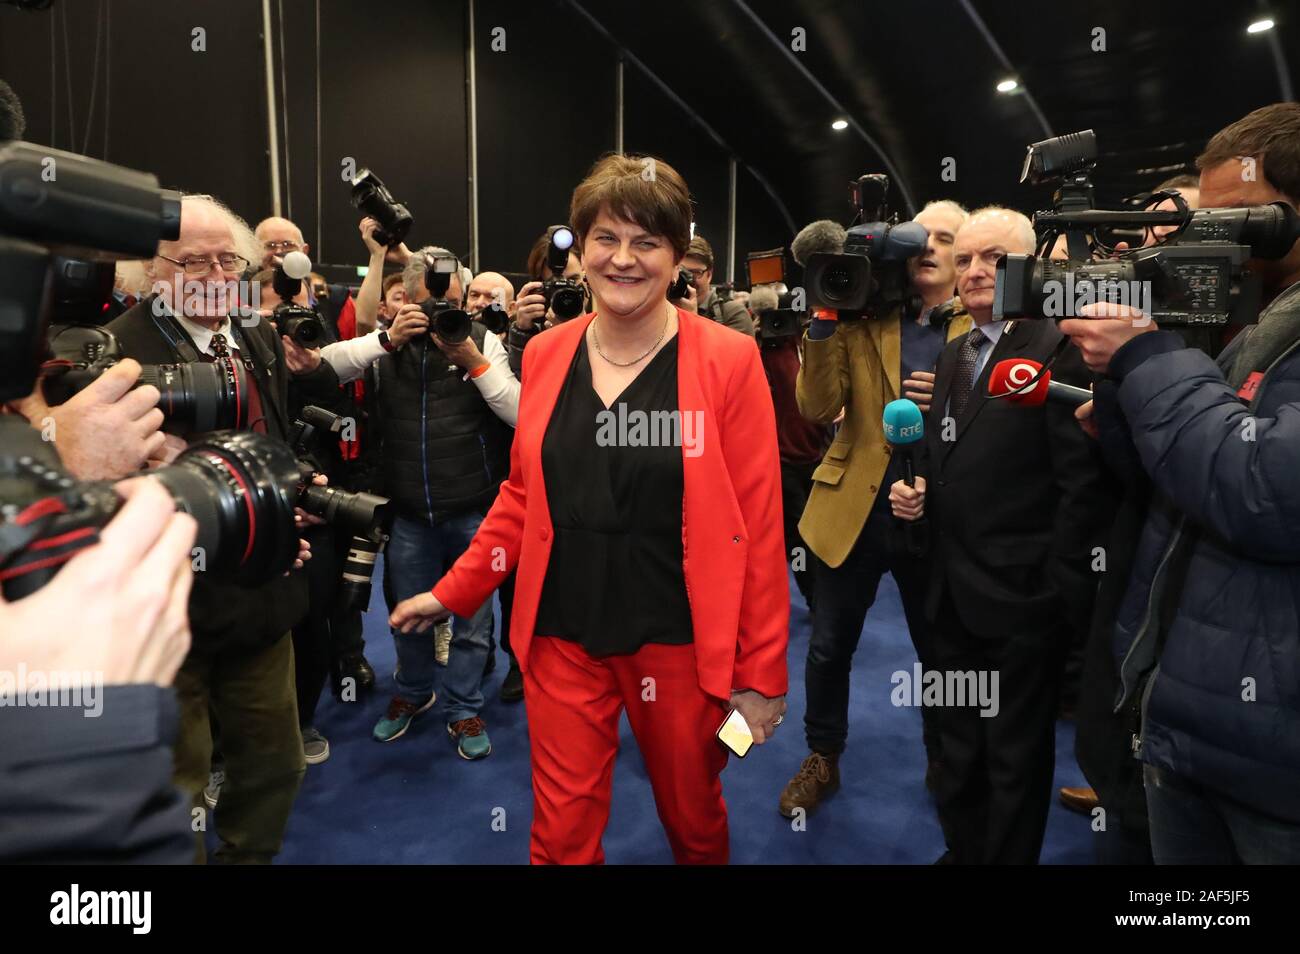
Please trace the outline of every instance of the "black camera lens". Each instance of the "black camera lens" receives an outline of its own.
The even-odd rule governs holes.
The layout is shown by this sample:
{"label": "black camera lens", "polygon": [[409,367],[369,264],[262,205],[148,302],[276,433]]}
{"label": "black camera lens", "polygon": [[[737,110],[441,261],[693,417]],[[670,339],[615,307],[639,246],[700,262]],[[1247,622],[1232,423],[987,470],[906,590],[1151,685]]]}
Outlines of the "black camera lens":
{"label": "black camera lens", "polygon": [[571,280],[560,278],[545,282],[543,286],[543,294],[548,309],[561,321],[567,321],[583,313],[585,299],[581,287]]}
{"label": "black camera lens", "polygon": [[378,555],[383,546],[383,541],[363,536],[353,536],[343,570],[335,612],[342,614],[365,612],[369,607],[374,569]]}
{"label": "black camera lens", "polygon": [[314,310],[300,306],[281,304],[273,313],[273,320],[279,333],[287,336],[296,343],[304,347],[311,348],[319,347],[324,341],[325,335],[324,323]]}
{"label": "black camera lens", "polygon": [[499,304],[494,302],[483,308],[477,313],[476,320],[480,321],[488,332],[495,334],[501,334],[508,328],[510,319],[506,309]]}
{"label": "black camera lens", "polygon": [[846,299],[852,292],[855,284],[854,277],[850,270],[838,265],[827,270],[824,277],[824,287],[827,297],[833,301]]}
{"label": "black camera lens", "polygon": [[298,464],[286,445],[258,433],[216,433],[188,448],[173,465],[151,472],[169,489],[179,509],[197,520],[196,557],[203,562],[195,568],[243,584],[261,584],[291,568],[297,556],[299,535],[295,524],[293,495],[300,479]]}
{"label": "black camera lens", "polygon": [[468,313],[460,309],[443,307],[426,309],[425,313],[429,316],[432,329],[443,341],[450,343],[457,343],[466,340],[469,336],[471,328],[471,318]]}
{"label": "black camera lens", "polygon": [[368,493],[343,491],[337,488],[317,485],[308,481],[301,484],[296,505],[311,515],[320,517],[332,526],[354,537],[381,538],[388,521],[389,499]]}
{"label": "black camera lens", "polygon": [[249,424],[248,392],[252,385],[241,363],[229,357],[221,357],[209,363],[150,365],[142,367],[138,384],[152,384],[161,392],[158,406],[164,413],[164,430],[172,434],[185,436],[221,430],[241,430]]}

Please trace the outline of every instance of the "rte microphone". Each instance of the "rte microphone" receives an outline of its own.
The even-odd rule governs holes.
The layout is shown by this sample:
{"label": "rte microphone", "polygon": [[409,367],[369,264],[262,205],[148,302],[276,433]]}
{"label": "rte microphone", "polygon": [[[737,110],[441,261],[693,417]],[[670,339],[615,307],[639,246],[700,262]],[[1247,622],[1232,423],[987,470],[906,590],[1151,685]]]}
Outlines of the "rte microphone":
{"label": "rte microphone", "polygon": [[1029,359],[1002,359],[993,368],[990,374],[988,389],[990,397],[1004,397],[1012,403],[1030,406],[1038,406],[1049,400],[1077,407],[1092,399],[1093,391],[1051,380],[1051,371],[1045,371],[1037,381],[1032,380],[1044,369],[1039,362]]}
{"label": "rte microphone", "polygon": [[[883,416],[884,439],[894,448],[894,453],[901,453],[904,467],[904,482],[909,487],[915,487],[915,470],[913,454],[913,446],[921,441],[924,435],[923,416],[917,404],[907,399],[899,399],[886,404]],[[925,527],[925,518],[921,516],[918,520],[905,522],[904,529],[908,552],[914,556],[922,556],[925,551],[923,531]]]}

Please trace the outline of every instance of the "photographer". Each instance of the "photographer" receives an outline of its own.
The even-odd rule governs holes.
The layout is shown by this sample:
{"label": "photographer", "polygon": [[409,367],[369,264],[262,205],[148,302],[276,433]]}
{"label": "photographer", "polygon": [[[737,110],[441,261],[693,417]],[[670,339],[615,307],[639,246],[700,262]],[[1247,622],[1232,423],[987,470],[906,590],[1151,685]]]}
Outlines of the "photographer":
{"label": "photographer", "polygon": [[[175,681],[181,708],[181,731],[176,750],[176,781],[200,809],[212,752],[209,706],[220,723],[228,778],[216,824],[222,842],[217,861],[268,863],[279,850],[287,820],[305,768],[293,680],[293,655],[289,631],[308,609],[305,575],[294,572],[250,587],[218,583],[199,573],[189,604],[194,644]],[[210,197],[185,198],[179,240],[160,243],[157,255],[145,266],[155,292],[108,325],[126,354],[144,363],[199,362],[227,351],[248,370],[251,429],[284,440],[288,434],[288,359],[272,326],[259,318],[232,320],[230,290],[259,248],[249,229],[238,217]],[[196,840],[200,860],[204,851],[201,834]]]}
{"label": "photographer", "polygon": [[[967,215],[955,202],[942,201],[929,204],[914,220],[929,232],[924,254],[907,262],[910,291],[925,304],[924,318],[905,316],[906,305],[897,305],[882,317],[841,322],[813,320],[803,340],[803,363],[797,381],[798,408],[805,418],[827,427],[844,415],[834,440],[812,475],[811,493],[797,529],[811,551],[814,611],[805,675],[808,703],[804,727],[810,753],[780,795],[779,808],[787,817],[799,808],[810,811],[839,787],[839,759],[847,740],[851,661],[883,574],[892,573],[899,590],[911,638],[923,665],[929,660],[924,604],[926,561],[908,552],[901,532],[890,512],[887,487],[902,476],[902,460],[895,460],[884,436],[882,416],[886,403],[904,396],[927,408],[935,363],[945,340],[969,326],[966,316],[950,321],[946,330],[929,323],[930,309],[953,298],[952,237]],[[845,231],[833,222],[819,222],[805,229],[791,246],[796,259],[805,261],[816,251],[840,251]],[[939,756],[934,714],[923,709],[923,735],[927,751],[927,781],[932,781]]]}
{"label": "photographer", "polygon": [[[1264,311],[1214,360],[1132,308],[1088,305],[1085,318],[1061,322],[1090,368],[1107,376],[1098,384],[1094,415],[1101,442],[1120,459],[1124,448],[1151,480],[1151,497],[1127,592],[1119,606],[1114,642],[1124,694],[1115,711],[1129,716],[1135,751],[1143,761],[1152,851],[1157,864],[1296,863],[1300,860],[1300,708],[1294,673],[1300,657],[1300,495],[1294,482],[1300,463],[1300,246],[1298,241],[1283,258],[1247,263],[1263,279]],[[1300,207],[1300,103],[1279,103],[1259,109],[1215,134],[1198,160],[1202,208],[1250,206],[1280,201]]]}
{"label": "photographer", "polygon": [[[511,375],[503,345],[478,322],[470,322],[469,336],[459,344],[444,341],[431,331],[429,312],[459,306],[463,292],[456,271],[448,274],[444,301],[436,305],[425,278],[429,260],[455,260],[446,250],[429,247],[414,254],[403,273],[407,299],[396,320],[411,314],[424,335],[378,361],[375,392],[383,486],[397,511],[386,553],[384,587],[390,609],[415,594],[427,591],[468,546],[508,472],[508,455],[519,403],[518,381]],[[480,713],[484,702],[482,688],[493,626],[491,600],[486,600],[472,615],[454,617],[450,656],[443,680],[446,726],[462,757],[475,760],[491,753],[490,741]],[[434,705],[435,649],[432,639],[393,630],[398,660],[397,691],[372,734],[377,741],[391,742],[406,733],[412,719]]]}
{"label": "photographer", "polygon": [[691,274],[692,289],[687,298],[682,298],[681,305],[719,323],[750,336],[754,335],[754,324],[744,304],[731,298],[729,289],[722,295],[712,286],[714,257],[710,244],[698,234],[692,238],[682,265]]}

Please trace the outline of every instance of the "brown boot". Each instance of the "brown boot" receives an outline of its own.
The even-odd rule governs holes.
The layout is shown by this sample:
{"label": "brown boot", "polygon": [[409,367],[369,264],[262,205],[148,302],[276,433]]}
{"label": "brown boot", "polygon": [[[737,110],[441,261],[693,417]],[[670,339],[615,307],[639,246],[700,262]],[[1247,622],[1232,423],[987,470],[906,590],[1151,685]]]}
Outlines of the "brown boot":
{"label": "brown boot", "polygon": [[1070,810],[1083,814],[1089,814],[1100,804],[1097,793],[1091,788],[1078,788],[1062,787],[1059,791],[1059,797],[1062,804]]}
{"label": "brown boot", "polygon": [[779,801],[779,812],[786,817],[794,817],[796,809],[802,808],[807,813],[811,813],[825,797],[833,793],[839,786],[838,755],[830,756],[812,752],[803,762],[799,771],[782,791]]}

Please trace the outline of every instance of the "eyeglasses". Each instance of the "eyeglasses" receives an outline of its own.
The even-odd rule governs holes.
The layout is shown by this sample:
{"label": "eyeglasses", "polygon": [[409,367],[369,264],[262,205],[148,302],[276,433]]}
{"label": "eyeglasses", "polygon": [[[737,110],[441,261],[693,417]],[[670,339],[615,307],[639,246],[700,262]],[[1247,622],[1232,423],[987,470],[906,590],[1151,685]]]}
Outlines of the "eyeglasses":
{"label": "eyeglasses", "polygon": [[265,250],[275,254],[286,253],[290,251],[298,250],[302,247],[299,243],[288,241],[267,241],[262,243]]}
{"label": "eyeglasses", "polygon": [[161,256],[159,258],[175,265],[182,266],[186,274],[192,277],[198,277],[208,275],[214,266],[218,267],[226,273],[241,273],[250,265],[249,261],[244,257],[231,253],[219,255],[215,261],[207,258],[193,257],[182,260],[176,260]]}
{"label": "eyeglasses", "polygon": [[698,281],[705,274],[711,269],[707,268],[697,268],[693,269],[684,267],[687,273],[691,275],[693,279]]}

